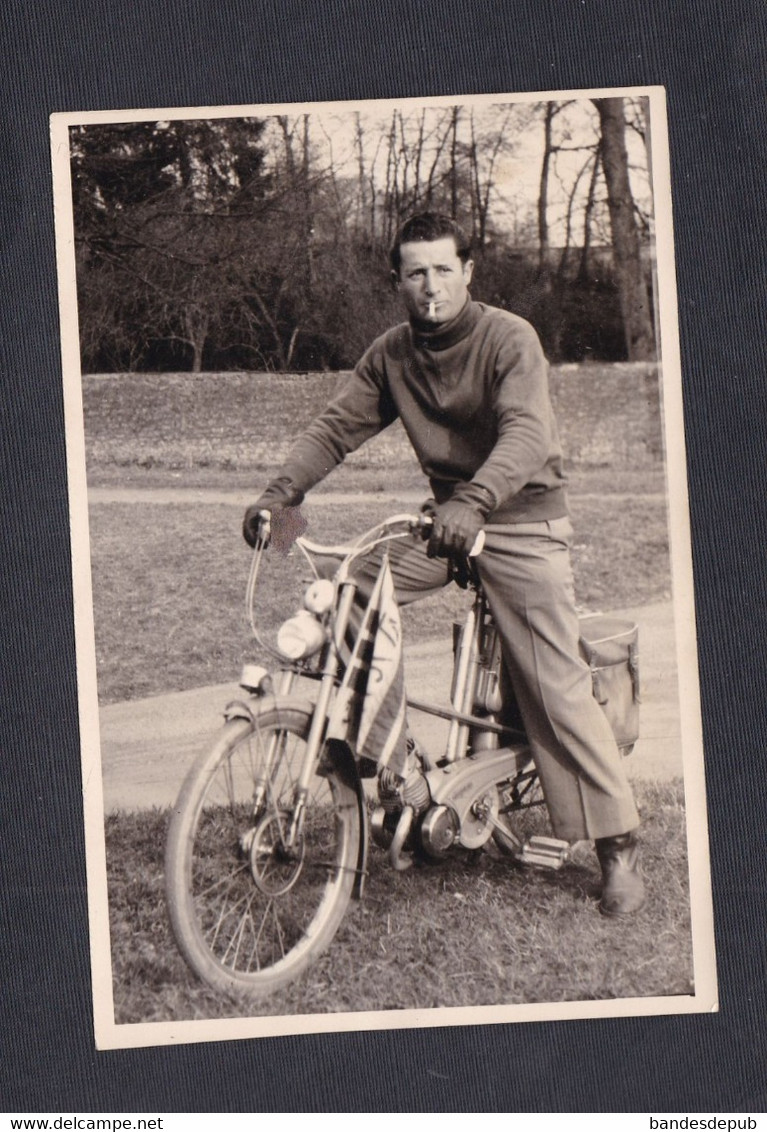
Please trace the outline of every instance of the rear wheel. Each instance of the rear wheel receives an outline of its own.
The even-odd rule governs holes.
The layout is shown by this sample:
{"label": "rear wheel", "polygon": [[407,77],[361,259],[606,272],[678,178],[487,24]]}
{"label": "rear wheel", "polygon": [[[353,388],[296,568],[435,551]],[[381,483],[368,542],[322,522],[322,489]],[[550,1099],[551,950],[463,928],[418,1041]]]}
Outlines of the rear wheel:
{"label": "rear wheel", "polygon": [[296,780],[304,757],[311,713],[303,708],[276,708],[251,719],[228,722],[217,745],[194,765],[184,784],[170,825],[166,855],[166,893],[171,923],[181,953],[198,976],[215,989],[244,991],[255,996],[267,994],[290,982],[328,946],[341,922],[354,885],[359,849],[360,817],[354,781],[330,765],[311,780],[300,832],[290,839]]}

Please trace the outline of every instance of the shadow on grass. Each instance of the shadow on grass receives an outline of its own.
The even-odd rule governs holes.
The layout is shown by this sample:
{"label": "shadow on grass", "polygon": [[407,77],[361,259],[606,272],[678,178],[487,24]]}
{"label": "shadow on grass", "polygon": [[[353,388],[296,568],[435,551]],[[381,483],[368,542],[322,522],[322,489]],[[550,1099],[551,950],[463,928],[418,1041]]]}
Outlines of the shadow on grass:
{"label": "shadow on grass", "polygon": [[364,901],[353,904],[329,950],[293,985],[256,1004],[212,992],[188,971],[170,934],[163,897],[163,855],[168,813],[156,811],[109,816],[106,827],[115,1017],[117,1024],[156,1021],[615,999],[692,994],[692,957],[682,783],[640,784],[636,790],[642,816],[642,864],[648,883],[648,902],[640,914],[624,922],[609,920],[598,914],[599,870],[590,845],[576,846],[571,862],[558,872],[517,868],[497,852],[458,853],[438,865],[420,865],[403,874],[393,872],[382,852],[371,846],[369,883]]}

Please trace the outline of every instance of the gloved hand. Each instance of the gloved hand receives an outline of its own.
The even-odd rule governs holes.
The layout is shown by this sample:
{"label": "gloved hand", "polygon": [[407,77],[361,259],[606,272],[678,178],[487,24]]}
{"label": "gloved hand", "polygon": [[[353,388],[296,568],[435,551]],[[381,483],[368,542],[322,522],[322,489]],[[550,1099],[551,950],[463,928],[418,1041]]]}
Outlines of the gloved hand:
{"label": "gloved hand", "polygon": [[434,517],[426,553],[430,557],[445,557],[453,560],[467,558],[485,521],[495,506],[495,498],[489,490],[477,484],[470,483],[458,486],[451,498],[433,509]]}
{"label": "gloved hand", "polygon": [[261,544],[268,545],[268,532],[269,520],[271,513],[269,509],[263,507],[258,501],[254,504],[249,506],[245,513],[243,523],[243,536],[250,547],[254,548]]}
{"label": "gloved hand", "polygon": [[428,543],[427,554],[429,558],[440,557],[448,558],[458,555],[468,555],[483,524],[483,517],[472,505],[458,501],[450,500],[439,506],[436,510]]}
{"label": "gloved hand", "polygon": [[272,482],[262,494],[257,501],[247,508],[243,521],[243,536],[250,547],[256,547],[262,540],[267,546],[269,537],[268,522],[262,512],[272,513],[283,508],[297,506],[303,501],[304,493],[296,488],[289,479],[282,477]]}

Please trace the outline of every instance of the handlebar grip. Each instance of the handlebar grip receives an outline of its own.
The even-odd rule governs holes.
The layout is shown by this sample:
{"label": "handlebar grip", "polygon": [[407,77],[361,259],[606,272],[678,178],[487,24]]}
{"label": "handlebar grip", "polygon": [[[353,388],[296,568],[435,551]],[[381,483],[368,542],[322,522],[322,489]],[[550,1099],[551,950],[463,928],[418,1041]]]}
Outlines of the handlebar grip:
{"label": "handlebar grip", "polygon": [[[482,551],[484,547],[486,539],[486,531],[483,529],[478,533],[472,546],[468,553],[468,558],[477,557]],[[419,516],[415,525],[416,529],[420,531],[425,539],[429,530],[432,526],[434,520],[432,515],[427,513]]]}
{"label": "handlebar grip", "polygon": [[467,556],[471,558],[479,556],[485,546],[486,534],[484,528],[478,533],[474,542]]}
{"label": "handlebar grip", "polygon": [[254,549],[264,549],[269,546],[271,539],[271,524],[272,512],[267,509],[262,509],[258,511],[258,517],[260,521],[258,532]]}

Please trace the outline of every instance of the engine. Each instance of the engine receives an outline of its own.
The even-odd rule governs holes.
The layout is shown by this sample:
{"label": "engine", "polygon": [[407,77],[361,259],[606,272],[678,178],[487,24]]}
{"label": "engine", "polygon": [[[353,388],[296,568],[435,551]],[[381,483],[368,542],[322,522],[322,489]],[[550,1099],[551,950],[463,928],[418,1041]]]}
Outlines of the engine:
{"label": "engine", "polygon": [[455,811],[449,806],[433,804],[427,779],[420,766],[411,770],[405,780],[384,768],[379,776],[378,785],[379,805],[373,813],[371,820],[371,833],[376,844],[385,849],[390,849],[401,816],[406,807],[411,807],[414,820],[405,847],[411,851],[417,846],[429,857],[436,859],[443,857],[455,843],[459,832],[459,823]]}
{"label": "engine", "polygon": [[487,751],[426,772],[420,759],[410,760],[408,773],[403,780],[383,769],[379,778],[379,805],[371,817],[371,833],[376,844],[390,851],[394,863],[401,860],[403,849],[411,852],[418,848],[430,858],[440,859],[456,844],[470,850],[479,849],[491,838],[499,823],[499,784],[507,782],[522,771],[530,762],[529,750],[524,745]]}

